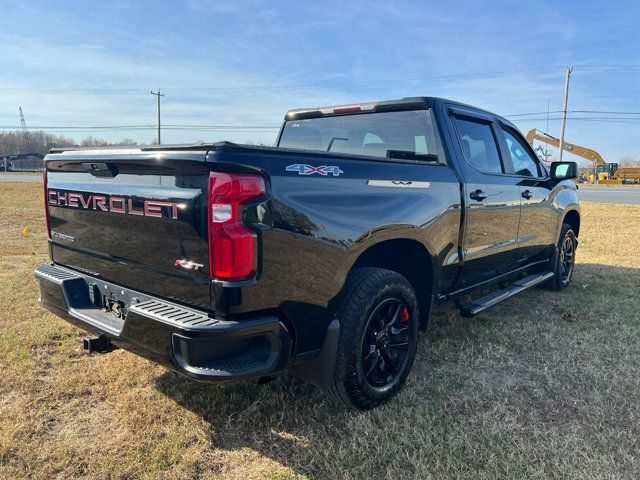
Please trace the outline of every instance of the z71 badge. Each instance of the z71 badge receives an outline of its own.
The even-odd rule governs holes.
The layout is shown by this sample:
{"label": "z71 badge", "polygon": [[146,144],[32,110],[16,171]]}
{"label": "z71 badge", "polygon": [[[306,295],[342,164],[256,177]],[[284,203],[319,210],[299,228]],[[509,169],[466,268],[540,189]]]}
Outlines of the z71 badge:
{"label": "z71 badge", "polygon": [[338,176],[342,173],[345,173],[337,166],[329,166],[323,165],[319,166],[315,166],[304,164],[294,164],[286,167],[286,171],[296,172],[300,175],[306,175],[319,174],[323,176],[330,174],[334,176]]}

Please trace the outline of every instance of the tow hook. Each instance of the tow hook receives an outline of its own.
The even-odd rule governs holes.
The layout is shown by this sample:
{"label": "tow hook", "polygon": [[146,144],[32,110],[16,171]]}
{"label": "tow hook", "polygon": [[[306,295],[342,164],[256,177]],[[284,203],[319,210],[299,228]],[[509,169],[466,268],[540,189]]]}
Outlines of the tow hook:
{"label": "tow hook", "polygon": [[101,353],[108,352],[114,349],[114,347],[110,341],[107,336],[101,333],[97,335],[92,335],[83,337],[83,349],[90,353],[96,352]]}
{"label": "tow hook", "polygon": [[109,297],[105,299],[105,310],[111,313],[118,318],[125,318],[125,307],[124,303],[115,299]]}

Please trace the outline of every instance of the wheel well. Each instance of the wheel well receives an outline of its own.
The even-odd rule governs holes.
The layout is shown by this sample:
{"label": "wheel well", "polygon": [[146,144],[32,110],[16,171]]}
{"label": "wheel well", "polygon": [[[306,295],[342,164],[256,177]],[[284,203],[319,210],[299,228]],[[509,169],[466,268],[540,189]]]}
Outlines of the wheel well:
{"label": "wheel well", "polygon": [[367,267],[381,268],[397,272],[405,277],[411,284],[416,294],[420,312],[421,328],[426,328],[432,303],[433,285],[433,268],[430,254],[422,244],[414,240],[404,239],[397,239],[382,242],[371,246],[359,256],[352,268]]}
{"label": "wheel well", "polygon": [[578,212],[574,210],[570,210],[572,211],[567,212],[562,222],[571,225],[572,229],[577,237],[579,235],[580,225],[580,216]]}

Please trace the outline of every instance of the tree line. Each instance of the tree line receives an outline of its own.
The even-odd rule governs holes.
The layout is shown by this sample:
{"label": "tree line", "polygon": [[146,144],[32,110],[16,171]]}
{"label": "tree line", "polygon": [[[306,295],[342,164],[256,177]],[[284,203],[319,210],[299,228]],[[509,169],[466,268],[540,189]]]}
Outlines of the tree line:
{"label": "tree line", "polygon": [[47,133],[43,131],[30,131],[26,134],[21,131],[6,131],[0,133],[0,156],[16,154],[35,153],[43,155],[47,154],[51,148],[76,146],[85,147],[118,146],[136,146],[140,144],[129,137],[116,142],[111,142],[91,136],[88,136],[79,142],[73,139],[60,135],[55,135]]}

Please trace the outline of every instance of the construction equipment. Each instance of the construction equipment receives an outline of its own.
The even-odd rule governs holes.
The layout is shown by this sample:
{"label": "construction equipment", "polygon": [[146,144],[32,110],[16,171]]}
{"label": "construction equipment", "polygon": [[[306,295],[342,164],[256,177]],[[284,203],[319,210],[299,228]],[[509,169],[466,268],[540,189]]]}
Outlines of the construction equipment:
{"label": "construction equipment", "polygon": [[19,105],[19,113],[23,134],[26,137],[28,134],[28,132],[22,108]]}
{"label": "construction equipment", "polygon": [[640,183],[640,166],[624,166],[618,168],[615,172],[613,179],[616,183],[619,181],[622,183]]}
{"label": "construction equipment", "polygon": [[24,146],[27,150],[30,146],[30,138],[22,108],[19,105],[19,115],[22,128],[22,139]]}
{"label": "construction equipment", "polygon": [[[608,163],[604,159],[597,151],[577,145],[566,142],[563,145],[563,150],[591,161],[594,165],[594,169],[585,169],[581,174],[578,180],[584,182],[609,184],[640,183],[640,167],[621,167],[616,163]],[[534,140],[559,148],[560,142],[557,138],[536,129],[531,129],[526,136],[528,142],[533,146]]]}
{"label": "construction equipment", "polygon": [[590,169],[583,169],[584,171],[580,173],[580,178],[586,179],[589,183],[600,183],[610,180],[610,175],[606,172],[598,172],[598,178],[597,182],[595,180],[595,176]]}

